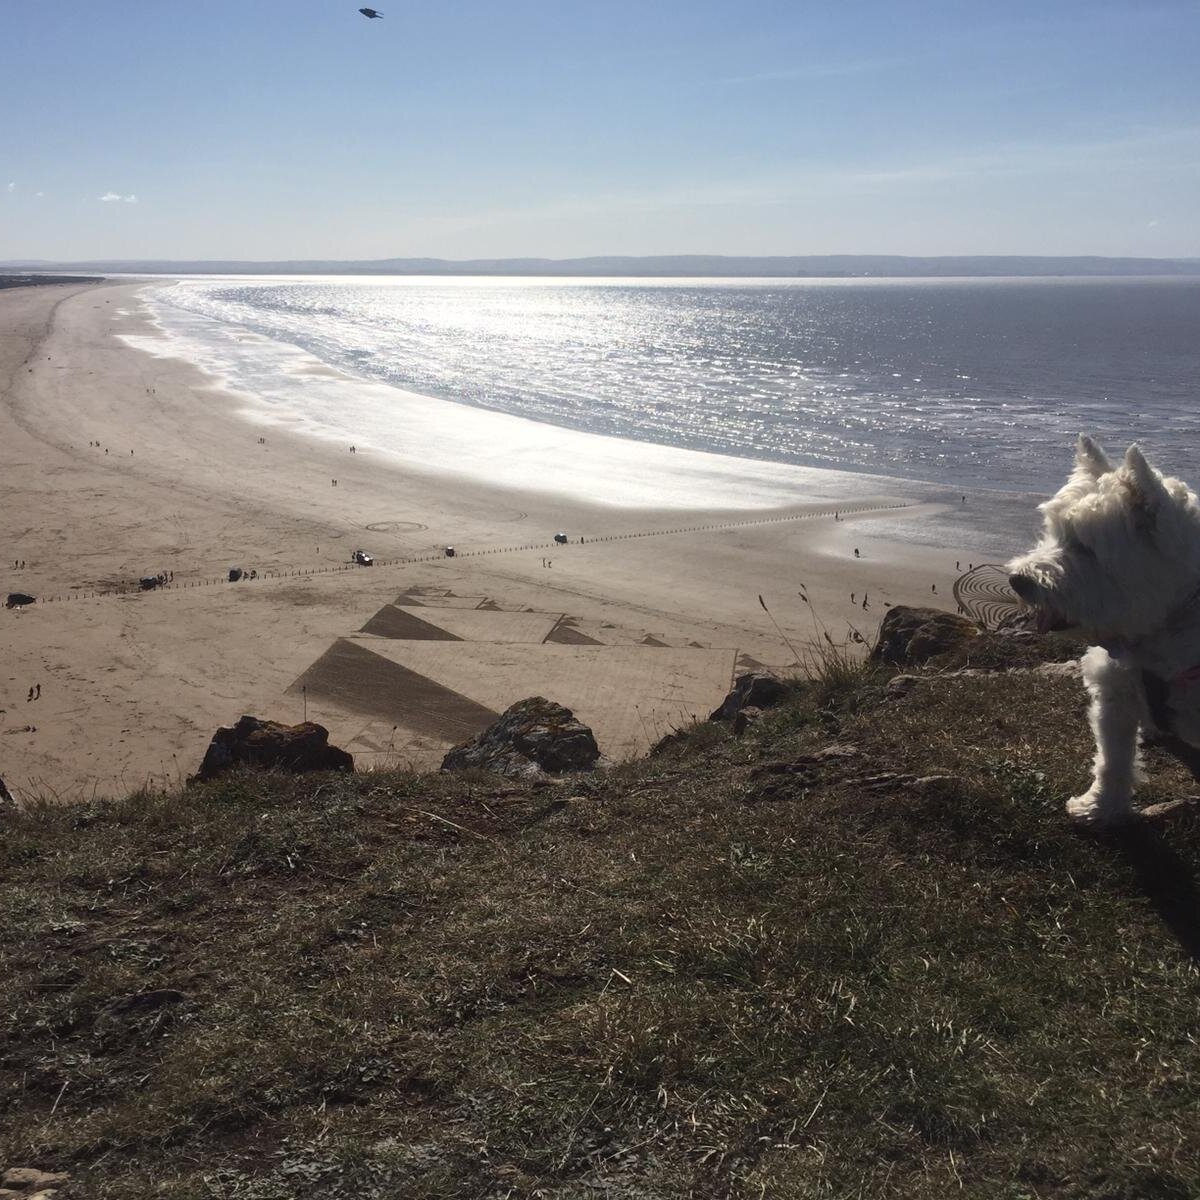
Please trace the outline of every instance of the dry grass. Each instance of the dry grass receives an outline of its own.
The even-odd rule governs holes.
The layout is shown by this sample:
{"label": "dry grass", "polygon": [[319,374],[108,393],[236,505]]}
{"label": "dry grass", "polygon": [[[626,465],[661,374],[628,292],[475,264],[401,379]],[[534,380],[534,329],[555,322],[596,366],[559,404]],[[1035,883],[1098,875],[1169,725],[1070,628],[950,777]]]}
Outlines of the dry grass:
{"label": "dry grass", "polygon": [[[1071,832],[1060,803],[1084,779],[1090,754],[1077,684],[1022,675],[964,678],[936,675],[892,699],[880,674],[836,657],[788,703],[735,739],[722,727],[703,725],[646,761],[560,787],[518,787],[490,777],[393,774],[298,780],[244,776],[178,794],[41,810],[5,821],[0,859],[5,1009],[0,1018],[0,1160],[72,1171],[84,1197],[226,1197],[236,1200],[343,1197],[940,1197],[1175,1200],[1200,1194],[1200,1114],[1196,1038],[1200,913],[1195,876],[1200,830],[1186,814],[1168,828],[1101,841]],[[1193,785],[1169,764],[1155,763],[1148,799],[1176,798]],[[158,988],[183,994],[139,1014],[112,1014],[113,999]],[[813,758],[831,742],[855,747],[843,757]]]}

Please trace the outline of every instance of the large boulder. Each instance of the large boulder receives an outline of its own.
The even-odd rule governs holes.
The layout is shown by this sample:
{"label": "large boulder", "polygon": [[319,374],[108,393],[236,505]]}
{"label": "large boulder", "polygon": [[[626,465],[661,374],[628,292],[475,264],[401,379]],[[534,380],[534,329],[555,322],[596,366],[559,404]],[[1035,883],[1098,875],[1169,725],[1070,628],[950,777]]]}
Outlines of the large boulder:
{"label": "large boulder", "polygon": [[734,720],[743,709],[752,708],[763,710],[775,706],[787,696],[790,689],[776,677],[767,673],[751,672],[740,676],[734,681],[734,685],[721,704],[710,716],[710,721]]}
{"label": "large boulder", "polygon": [[33,605],[36,601],[34,596],[23,593],[15,592],[7,594],[6,608],[12,608]]}
{"label": "large boulder", "polygon": [[912,666],[960,649],[969,641],[979,635],[979,627],[966,618],[940,610],[921,607],[896,606],[889,610],[881,623],[876,643],[870,655],[872,661],[893,665]]}
{"label": "large boulder", "polygon": [[221,727],[215,734],[194,780],[208,780],[238,765],[300,773],[318,771],[354,771],[353,757],[347,752],[328,743],[328,730],[312,721],[290,726],[245,715],[232,727]]}
{"label": "large boulder", "polygon": [[442,769],[449,771],[474,767],[512,776],[536,776],[543,772],[553,774],[592,770],[599,758],[599,750],[592,731],[577,720],[568,708],[541,697],[532,697],[514,704],[492,725],[474,737],[450,750],[443,759]]}

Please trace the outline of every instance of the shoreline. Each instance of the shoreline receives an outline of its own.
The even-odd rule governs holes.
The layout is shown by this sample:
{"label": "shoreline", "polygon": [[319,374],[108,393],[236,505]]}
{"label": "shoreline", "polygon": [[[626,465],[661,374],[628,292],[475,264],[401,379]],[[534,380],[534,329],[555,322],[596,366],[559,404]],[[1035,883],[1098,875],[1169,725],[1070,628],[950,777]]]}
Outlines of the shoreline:
{"label": "shoreline", "polygon": [[[182,359],[152,357],[120,341],[148,330],[142,317],[116,315],[146,283],[108,282],[74,287],[21,288],[0,293],[0,481],[9,534],[0,553],[10,591],[58,595],[95,592],[161,571],[174,572],[174,586],[154,593],[92,596],[0,613],[0,773],[17,796],[70,799],[175,783],[195,769],[214,730],[247,712],[279,720],[318,719],[364,768],[386,762],[436,767],[456,725],[421,719],[421,707],[450,713],[462,698],[492,711],[539,691],[577,710],[614,760],[640,753],[663,733],[716,707],[739,663],[785,667],[791,656],[757,601],[762,593],[790,641],[810,640],[814,613],[836,638],[857,622],[868,634],[890,601],[950,607],[955,561],[979,560],[967,517],[944,503],[917,503],[936,490],[845,473],[846,499],[809,496],[772,509],[613,508],[404,467],[386,458],[245,420],[234,397]],[[261,574],[248,584],[200,586],[236,564]],[[342,570],[359,545],[394,565]],[[935,547],[888,530],[934,528]],[[827,509],[879,508],[834,521]],[[568,529],[572,545],[553,546],[552,534]],[[25,698],[41,682],[41,699]]]}
{"label": "shoreline", "polygon": [[[709,510],[716,507],[752,511],[791,506],[796,493],[832,500],[859,494],[863,487],[920,495],[936,485],[862,470],[731,455],[583,429],[413,391],[343,368],[290,341],[276,340],[249,327],[223,323],[194,310],[174,308],[161,285],[147,284],[133,298],[147,310],[151,333],[121,335],[129,345],[152,356],[189,362],[239,403],[238,416],[271,429],[285,428],[342,447],[352,442],[389,458],[395,467],[457,481],[464,479],[501,489],[534,490],[529,471],[536,470],[536,487],[546,498],[625,509]],[[296,388],[317,392],[321,405],[309,397],[301,410],[290,399]],[[239,367],[259,384],[258,390],[238,384]],[[248,372],[239,348],[253,346]],[[311,414],[316,407],[324,408],[324,420]],[[328,421],[331,412],[340,417],[340,425]],[[358,421],[345,417],[357,409]]]}

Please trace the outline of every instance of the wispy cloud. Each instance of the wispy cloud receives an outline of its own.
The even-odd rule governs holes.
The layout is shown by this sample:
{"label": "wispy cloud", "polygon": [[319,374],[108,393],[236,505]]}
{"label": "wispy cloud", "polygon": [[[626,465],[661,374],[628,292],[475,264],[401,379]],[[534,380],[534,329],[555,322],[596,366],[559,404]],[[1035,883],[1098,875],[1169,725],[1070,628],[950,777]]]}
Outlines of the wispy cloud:
{"label": "wispy cloud", "polygon": [[134,204],[138,202],[136,194],[128,194],[124,195],[110,191],[99,197],[99,200],[106,203],[119,202]]}
{"label": "wispy cloud", "polygon": [[15,192],[17,186],[15,181],[10,181],[7,185],[7,190],[10,195]]}

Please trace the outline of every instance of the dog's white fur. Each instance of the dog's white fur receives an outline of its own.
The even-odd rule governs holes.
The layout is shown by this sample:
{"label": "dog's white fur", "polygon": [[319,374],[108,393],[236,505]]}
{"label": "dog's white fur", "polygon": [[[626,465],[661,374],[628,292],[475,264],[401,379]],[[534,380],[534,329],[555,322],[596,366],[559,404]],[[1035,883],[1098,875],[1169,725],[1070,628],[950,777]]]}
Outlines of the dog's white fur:
{"label": "dog's white fur", "polygon": [[1155,733],[1142,672],[1149,672],[1163,681],[1172,734],[1200,748],[1200,682],[1180,677],[1200,663],[1200,502],[1186,485],[1153,469],[1135,444],[1115,468],[1095,441],[1080,435],[1073,474],[1056,495],[1039,507],[1045,520],[1042,536],[1035,549],[1007,564],[1013,589],[1036,610],[1040,629],[1075,625],[1094,643],[1080,662],[1090,701],[1090,720],[1097,744],[1092,785],[1066,804],[1071,817],[1095,825],[1114,825],[1130,818],[1133,789],[1140,776],[1138,727]]}

